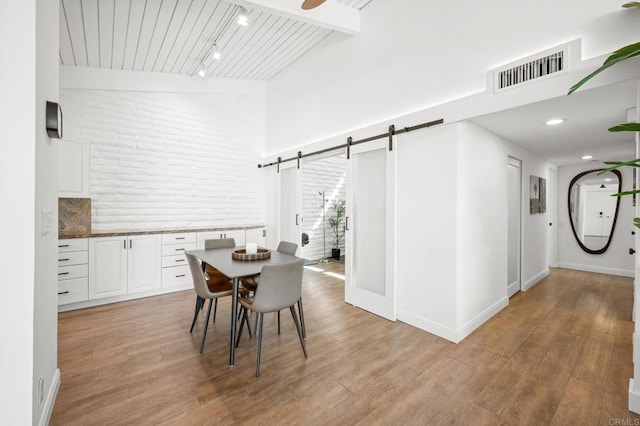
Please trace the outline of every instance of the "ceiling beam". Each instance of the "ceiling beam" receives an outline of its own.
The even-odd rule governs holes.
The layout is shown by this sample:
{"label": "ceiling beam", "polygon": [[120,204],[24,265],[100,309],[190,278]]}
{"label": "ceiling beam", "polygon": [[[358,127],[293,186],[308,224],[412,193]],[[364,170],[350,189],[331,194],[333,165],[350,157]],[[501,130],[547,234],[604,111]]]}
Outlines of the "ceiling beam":
{"label": "ceiling beam", "polygon": [[298,21],[344,33],[354,35],[360,33],[360,10],[345,5],[334,0],[328,0],[320,6],[311,10],[305,10],[301,9],[302,0],[226,0],[230,3],[243,6],[250,11],[261,10],[273,14]]}

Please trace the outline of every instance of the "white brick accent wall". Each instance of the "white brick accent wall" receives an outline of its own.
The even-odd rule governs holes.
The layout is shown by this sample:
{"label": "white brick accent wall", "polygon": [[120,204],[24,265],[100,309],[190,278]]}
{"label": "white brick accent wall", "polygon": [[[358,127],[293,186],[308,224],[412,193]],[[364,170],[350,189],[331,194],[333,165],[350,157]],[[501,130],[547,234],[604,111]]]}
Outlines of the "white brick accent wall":
{"label": "white brick accent wall", "polygon": [[90,142],[90,195],[92,199],[92,230],[125,230],[259,224],[264,223],[265,191],[263,171],[257,168],[265,148],[265,97],[245,94],[198,94],[64,89],[59,94],[64,110],[65,139]]}
{"label": "white brick accent wall", "polygon": [[[335,199],[345,199],[346,159],[345,154],[337,156],[327,157],[315,160],[311,159],[305,160],[302,166],[302,192],[303,232],[309,234],[310,243],[302,249],[301,255],[308,259],[320,259],[331,256],[334,235],[328,220],[333,214],[331,207]],[[319,192],[325,191],[326,205],[326,252],[323,256],[322,198]],[[344,236],[340,245],[344,255]]]}

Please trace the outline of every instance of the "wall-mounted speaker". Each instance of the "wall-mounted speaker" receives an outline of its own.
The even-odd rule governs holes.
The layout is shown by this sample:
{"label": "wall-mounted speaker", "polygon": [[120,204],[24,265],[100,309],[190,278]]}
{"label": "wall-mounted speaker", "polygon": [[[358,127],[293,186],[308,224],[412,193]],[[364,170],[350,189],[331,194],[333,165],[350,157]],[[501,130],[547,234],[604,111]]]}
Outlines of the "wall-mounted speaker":
{"label": "wall-mounted speaker", "polygon": [[61,139],[63,134],[62,130],[63,126],[63,116],[61,108],[59,104],[55,102],[46,101],[46,127],[47,133],[50,138]]}

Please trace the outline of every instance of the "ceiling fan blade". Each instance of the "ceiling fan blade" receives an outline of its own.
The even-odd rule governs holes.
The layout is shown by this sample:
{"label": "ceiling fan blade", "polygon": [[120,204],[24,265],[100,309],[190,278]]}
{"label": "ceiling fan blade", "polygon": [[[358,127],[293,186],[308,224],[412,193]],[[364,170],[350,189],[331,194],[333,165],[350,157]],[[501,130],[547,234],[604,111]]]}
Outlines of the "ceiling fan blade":
{"label": "ceiling fan blade", "polygon": [[304,1],[301,7],[304,10],[309,10],[317,7],[324,3],[327,0],[304,0]]}

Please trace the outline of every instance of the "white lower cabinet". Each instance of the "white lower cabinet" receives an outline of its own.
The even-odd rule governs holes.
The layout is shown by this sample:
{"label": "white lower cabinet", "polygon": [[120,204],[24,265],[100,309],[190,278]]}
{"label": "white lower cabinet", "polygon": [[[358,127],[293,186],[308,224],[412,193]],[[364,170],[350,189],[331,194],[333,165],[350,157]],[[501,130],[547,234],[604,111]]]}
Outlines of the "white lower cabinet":
{"label": "white lower cabinet", "polygon": [[104,297],[126,294],[127,290],[127,237],[100,237],[98,238],[91,238],[89,242],[89,299],[94,299]]}
{"label": "white lower cabinet", "polygon": [[77,302],[86,301],[88,298],[88,238],[81,238],[75,239],[58,240],[58,305],[64,305]]}
{"label": "white lower cabinet", "polygon": [[160,265],[161,239],[159,235],[139,235],[141,236],[91,238],[89,244],[89,299],[114,296],[160,288],[161,283],[160,272]]}
{"label": "white lower cabinet", "polygon": [[193,286],[192,277],[184,252],[196,249],[196,233],[177,233],[173,234],[162,234],[162,288],[179,287]]}
{"label": "white lower cabinet", "polygon": [[161,287],[161,235],[141,235],[129,237],[127,267],[128,289],[128,293],[140,292],[153,289],[157,289]]}
{"label": "white lower cabinet", "polygon": [[246,241],[255,242],[264,247],[265,242],[265,233],[263,228],[246,231],[248,241],[245,237],[245,230],[237,230],[131,235],[58,240],[58,303],[62,311],[80,308],[182,290],[193,286],[193,280],[184,252],[204,248],[204,242],[208,239],[234,238],[237,246],[244,246]]}

